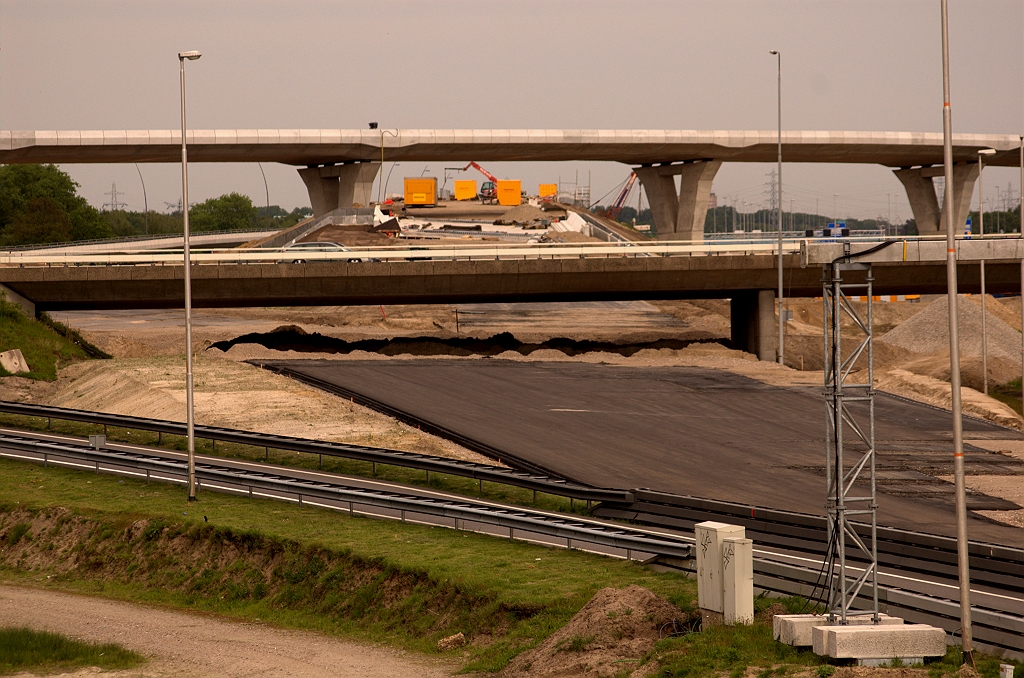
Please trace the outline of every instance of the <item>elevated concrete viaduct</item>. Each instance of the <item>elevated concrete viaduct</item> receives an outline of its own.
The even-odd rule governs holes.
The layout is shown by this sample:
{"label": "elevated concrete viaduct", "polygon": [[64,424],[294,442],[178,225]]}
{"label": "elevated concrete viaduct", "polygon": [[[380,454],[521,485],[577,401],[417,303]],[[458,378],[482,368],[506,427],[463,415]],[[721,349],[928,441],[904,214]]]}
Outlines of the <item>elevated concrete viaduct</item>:
{"label": "elevated concrete viaduct", "polygon": [[[303,264],[251,263],[217,263],[192,265],[193,304],[197,307],[394,304],[716,298],[732,299],[732,344],[768,360],[775,360],[775,309],[776,257],[764,254],[715,256],[635,256],[550,258],[550,249],[539,258],[404,261],[314,262]],[[183,265],[55,266],[0,266],[0,290],[6,289],[38,311],[74,309],[177,308],[183,306]],[[876,294],[940,294],[946,291],[944,240],[925,243],[897,243],[873,255]],[[988,292],[1014,294],[1020,291],[1020,258],[1024,256],[1024,240],[961,241],[960,290],[964,293],[979,292],[979,259],[985,258]],[[821,264],[843,254],[843,244],[814,246],[784,257],[787,296],[821,296]],[[856,243],[854,252],[874,244]],[[622,247],[624,253],[642,248]]]}
{"label": "elevated concrete viaduct", "polygon": [[[715,175],[723,162],[775,162],[777,150],[776,131],[577,130],[386,130],[290,130],[197,130],[189,132],[189,159],[193,162],[278,162],[297,166],[308,190],[315,216],[356,203],[368,205],[383,151],[385,161],[618,161],[633,167],[649,195],[659,240],[702,240],[708,195]],[[932,178],[942,174],[942,134],[929,133],[823,131],[787,131],[782,133],[784,162],[880,164],[892,168],[905,187],[921,235],[944,232],[946,220],[938,204]],[[180,132],[172,130],[124,130],[116,131],[0,131],[0,163],[96,163],[177,162],[180,158]],[[1017,135],[956,134],[953,138],[955,225],[964,223],[977,176],[977,150],[989,148],[998,151],[985,162],[997,166],[1018,166],[1020,141]]]}

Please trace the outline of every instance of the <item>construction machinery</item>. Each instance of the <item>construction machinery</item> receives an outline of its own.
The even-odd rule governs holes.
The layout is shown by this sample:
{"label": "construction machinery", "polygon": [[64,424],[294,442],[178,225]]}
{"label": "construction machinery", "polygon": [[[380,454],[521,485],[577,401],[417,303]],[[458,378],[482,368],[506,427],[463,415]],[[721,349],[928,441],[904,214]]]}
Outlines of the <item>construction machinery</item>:
{"label": "construction machinery", "polygon": [[632,171],[623,188],[614,202],[608,209],[605,216],[613,221],[617,221],[619,216],[632,189],[637,178],[636,173]]}
{"label": "construction machinery", "polygon": [[472,161],[464,167],[462,171],[465,171],[474,168],[484,175],[489,180],[482,183],[479,193],[480,203],[493,203],[497,201],[497,185],[499,180],[493,175],[477,163]]}

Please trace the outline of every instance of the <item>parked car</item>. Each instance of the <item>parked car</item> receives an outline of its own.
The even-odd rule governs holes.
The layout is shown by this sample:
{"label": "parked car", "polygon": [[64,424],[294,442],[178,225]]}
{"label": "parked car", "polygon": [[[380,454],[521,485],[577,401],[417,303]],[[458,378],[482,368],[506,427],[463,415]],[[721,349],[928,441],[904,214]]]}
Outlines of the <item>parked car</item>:
{"label": "parked car", "polygon": [[[283,248],[284,253],[298,257],[303,253],[316,252],[351,252],[351,249],[339,243],[325,241],[323,242],[304,242],[294,243]],[[277,263],[306,263],[306,259],[302,258],[298,258],[292,259],[287,259],[281,260]],[[361,262],[361,258],[350,258],[345,261],[352,263]]]}

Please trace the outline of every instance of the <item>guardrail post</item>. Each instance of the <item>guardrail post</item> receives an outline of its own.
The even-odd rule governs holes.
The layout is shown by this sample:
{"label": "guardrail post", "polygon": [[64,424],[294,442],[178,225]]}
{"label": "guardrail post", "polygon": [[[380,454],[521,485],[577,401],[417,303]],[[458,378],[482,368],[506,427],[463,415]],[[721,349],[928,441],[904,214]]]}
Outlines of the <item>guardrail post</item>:
{"label": "guardrail post", "polygon": [[46,452],[45,451],[43,455],[44,463],[44,468],[48,467],[48,456]]}
{"label": "guardrail post", "polygon": [[146,471],[146,484],[149,485],[150,483],[150,469],[147,468]]}
{"label": "guardrail post", "polygon": [[318,469],[321,470],[322,470],[322,453],[317,455],[319,459],[318,462]]}

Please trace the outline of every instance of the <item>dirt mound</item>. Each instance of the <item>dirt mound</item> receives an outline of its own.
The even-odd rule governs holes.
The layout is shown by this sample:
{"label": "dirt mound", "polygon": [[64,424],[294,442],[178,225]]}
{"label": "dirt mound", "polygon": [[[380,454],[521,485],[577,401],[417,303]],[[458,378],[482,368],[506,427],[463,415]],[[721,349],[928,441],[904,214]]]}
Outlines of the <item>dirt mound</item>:
{"label": "dirt mound", "polygon": [[[948,308],[945,299],[939,299],[880,338],[880,342],[901,348],[921,355],[948,354],[949,349]],[[1011,370],[997,378],[1000,383],[1012,380],[1020,374],[1021,346],[1021,334],[990,310],[986,313],[987,319],[987,340],[989,360],[994,364],[1012,366]],[[981,330],[982,316],[980,304],[962,294],[959,298],[959,339],[961,355],[965,358],[981,356]]]}
{"label": "dirt mound", "polygon": [[630,671],[637,676],[644,673],[641,662],[659,638],[659,627],[673,619],[684,620],[688,615],[643,587],[632,585],[624,589],[605,588],[601,590],[563,627],[538,646],[515,657],[502,675],[510,678],[524,676],[616,676]]}
{"label": "dirt mound", "polygon": [[[947,382],[935,378],[898,369],[894,369],[876,376],[875,385],[877,389],[945,409],[951,409],[951,385]],[[961,389],[962,406],[964,414],[988,420],[1001,425],[1019,430],[1024,429],[1024,421],[1007,405],[964,385]]]}
{"label": "dirt mound", "polygon": [[518,223],[522,224],[544,219],[549,219],[552,217],[538,207],[527,205],[520,205],[507,211],[498,218],[495,222],[505,224]]}

